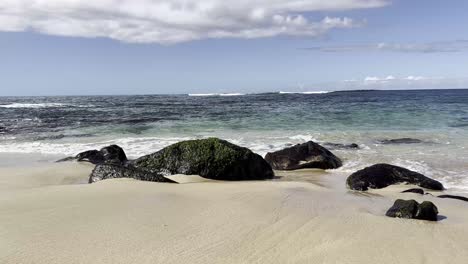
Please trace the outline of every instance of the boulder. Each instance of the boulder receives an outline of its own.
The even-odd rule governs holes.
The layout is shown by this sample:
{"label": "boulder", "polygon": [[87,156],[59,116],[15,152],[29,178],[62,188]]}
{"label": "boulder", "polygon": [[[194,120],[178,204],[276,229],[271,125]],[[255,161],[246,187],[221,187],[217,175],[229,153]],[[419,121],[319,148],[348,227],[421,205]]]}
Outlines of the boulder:
{"label": "boulder", "polygon": [[449,195],[439,195],[438,198],[443,198],[454,199],[463,201],[468,202],[468,198],[466,197],[461,196]]}
{"label": "boulder", "polygon": [[401,192],[404,193],[415,193],[423,195],[425,194],[425,191],[423,189],[417,188],[411,188],[413,189],[409,189]]}
{"label": "boulder", "polygon": [[405,218],[409,219],[414,218],[415,215],[419,204],[414,200],[405,200],[400,199],[396,200],[393,206],[386,212],[386,216],[390,217],[399,218]]}
{"label": "boulder", "polygon": [[269,164],[260,156],[247,149],[217,138],[207,138],[209,139],[193,140],[180,142],[167,147],[157,152],[140,158],[131,162],[136,168],[155,173],[159,173],[163,175],[179,174],[196,175],[209,179],[234,181],[241,180],[260,180],[273,178],[274,174]]}
{"label": "boulder", "polygon": [[290,147],[274,152],[267,153],[265,160],[271,165],[273,169],[280,170],[293,170],[307,168],[330,169],[335,169],[342,166],[342,161],[331,152],[315,142],[310,141],[308,142]]}
{"label": "boulder", "polygon": [[384,188],[390,185],[401,183],[407,183],[417,185],[423,188],[434,190],[443,190],[444,188],[441,183],[416,172],[397,166],[386,164],[377,164],[358,171],[352,174],[348,177],[346,182],[348,187],[353,190],[365,191],[369,188],[376,189]]}
{"label": "boulder", "polygon": [[89,150],[78,154],[74,157],[69,157],[56,161],[58,162],[71,161],[75,160],[81,162],[86,161],[84,162],[89,162],[96,165],[101,164],[123,164],[128,161],[125,153],[123,149],[116,145],[112,145],[105,147],[100,150]]}
{"label": "boulder", "polygon": [[89,183],[93,183],[99,181],[107,179],[122,178],[131,178],[144,181],[160,182],[173,183],[177,183],[159,174],[145,171],[133,167],[128,165],[108,164],[100,164],[95,167],[91,174],[89,179]]}
{"label": "boulder", "polygon": [[423,141],[418,139],[410,138],[399,138],[395,139],[389,139],[379,140],[378,143],[381,144],[412,144],[423,143]]}
{"label": "boulder", "polygon": [[429,201],[425,201],[422,203],[418,205],[417,211],[414,217],[416,219],[432,221],[437,221],[438,212],[438,208],[431,202]]}
{"label": "boulder", "polygon": [[414,200],[406,200],[398,199],[390,209],[386,212],[386,216],[391,217],[398,218],[415,219],[433,221],[437,221],[438,209],[432,202],[426,201],[420,204]]}
{"label": "boulder", "polygon": [[333,143],[327,142],[322,144],[329,149],[358,149],[360,148],[358,144],[354,143],[349,144]]}

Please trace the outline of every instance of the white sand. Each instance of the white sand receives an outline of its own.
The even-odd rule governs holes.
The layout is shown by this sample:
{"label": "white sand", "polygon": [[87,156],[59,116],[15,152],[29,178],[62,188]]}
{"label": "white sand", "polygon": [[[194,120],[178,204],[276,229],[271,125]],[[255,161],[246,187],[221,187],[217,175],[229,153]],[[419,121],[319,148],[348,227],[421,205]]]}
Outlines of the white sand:
{"label": "white sand", "polygon": [[[439,263],[468,263],[468,203],[413,194],[398,194],[400,190],[409,186],[398,186],[362,194],[348,191],[344,188],[344,177],[312,171],[303,171],[295,174],[287,173],[283,180],[264,182],[197,182],[197,177],[192,177],[183,184],[163,184],[124,179],[103,181],[95,184],[76,184],[87,180],[91,166],[72,164],[56,164],[46,168],[20,169],[0,169],[0,263],[220,263]],[[393,219],[383,216],[396,197],[433,201],[446,218],[436,223],[414,220]],[[298,179],[306,180],[310,174],[309,182],[294,182]]]}

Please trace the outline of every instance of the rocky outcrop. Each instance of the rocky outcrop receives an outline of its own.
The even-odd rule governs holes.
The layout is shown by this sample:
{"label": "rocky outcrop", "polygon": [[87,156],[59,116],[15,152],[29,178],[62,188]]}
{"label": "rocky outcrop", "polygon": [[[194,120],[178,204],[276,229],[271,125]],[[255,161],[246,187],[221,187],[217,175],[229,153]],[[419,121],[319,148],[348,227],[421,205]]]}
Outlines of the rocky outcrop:
{"label": "rocky outcrop", "polygon": [[81,162],[89,162],[96,165],[101,164],[124,164],[127,160],[126,154],[122,148],[116,145],[112,145],[105,147],[100,150],[89,150],[78,154],[74,157],[70,157],[62,159],[56,162],[71,161],[75,160]]}
{"label": "rocky outcrop", "polygon": [[210,179],[235,181],[240,180],[260,180],[273,178],[274,174],[269,164],[260,156],[247,149],[217,138],[210,138],[208,139],[183,141],[167,147],[155,153],[140,158],[130,163],[135,166],[135,168],[164,175],[178,174],[195,175]]}
{"label": "rocky outcrop", "polygon": [[358,144],[354,143],[349,144],[333,143],[327,142],[322,144],[329,149],[358,149],[360,148]]}
{"label": "rocky outcrop", "polygon": [[398,199],[390,209],[386,212],[386,216],[391,217],[398,218],[415,219],[433,221],[437,221],[438,209],[432,202],[426,201],[420,204],[414,200],[406,200]]}
{"label": "rocky outcrop", "polygon": [[434,190],[443,190],[444,188],[441,183],[416,172],[397,166],[386,164],[377,164],[358,171],[349,176],[346,181],[349,188],[354,190],[365,191],[369,188],[376,189],[384,188],[390,185],[401,183],[407,183],[417,185],[423,188]]}
{"label": "rocky outcrop", "polygon": [[296,145],[279,151],[267,153],[265,160],[271,165],[273,169],[280,170],[293,170],[307,168],[330,169],[335,169],[342,166],[342,161],[331,152],[315,142],[310,141],[305,143]]}
{"label": "rocky outcrop", "polygon": [[425,193],[426,192],[422,189],[418,188],[411,188],[413,189],[409,189],[401,192],[404,193],[414,193],[424,195]]}
{"label": "rocky outcrop", "polygon": [[132,178],[137,180],[157,182],[177,183],[159,174],[146,171],[135,168],[129,165],[105,164],[100,164],[95,167],[91,174],[89,179],[89,183],[93,183],[99,181],[108,179],[121,178]]}
{"label": "rocky outcrop", "polygon": [[454,199],[463,201],[468,202],[468,198],[466,197],[461,196],[449,195],[440,195],[436,197],[441,198],[443,198]]}
{"label": "rocky outcrop", "polygon": [[418,139],[410,138],[399,138],[395,139],[386,139],[377,141],[377,143],[382,144],[414,144],[423,143],[423,141]]}

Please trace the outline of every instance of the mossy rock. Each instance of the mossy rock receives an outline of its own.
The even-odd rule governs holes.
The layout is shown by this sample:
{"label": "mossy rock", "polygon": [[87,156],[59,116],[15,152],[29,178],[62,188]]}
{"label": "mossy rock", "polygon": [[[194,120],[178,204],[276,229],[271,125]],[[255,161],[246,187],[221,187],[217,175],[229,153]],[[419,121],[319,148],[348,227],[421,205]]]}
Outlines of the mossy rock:
{"label": "mossy rock", "polygon": [[133,165],[138,168],[165,175],[177,174],[196,175],[211,179],[236,181],[237,180],[256,180],[269,179],[273,178],[274,174],[270,166],[262,157],[248,149],[217,138],[210,138],[206,139],[183,141],[167,147],[155,153],[140,158],[134,161]]}

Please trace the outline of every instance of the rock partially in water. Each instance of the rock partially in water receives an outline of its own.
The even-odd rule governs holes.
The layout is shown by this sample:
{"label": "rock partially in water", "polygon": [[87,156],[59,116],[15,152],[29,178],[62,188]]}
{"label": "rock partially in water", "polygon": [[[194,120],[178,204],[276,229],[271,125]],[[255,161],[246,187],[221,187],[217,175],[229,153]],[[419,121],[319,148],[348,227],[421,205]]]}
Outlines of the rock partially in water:
{"label": "rock partially in water", "polygon": [[401,192],[404,193],[415,193],[423,195],[425,194],[425,191],[423,189],[417,188],[411,188],[413,189],[409,189]]}
{"label": "rock partially in water", "polygon": [[292,170],[308,168],[329,169],[335,169],[342,166],[342,161],[331,152],[315,142],[310,141],[305,143],[296,145],[279,151],[267,153],[265,160],[271,165],[273,169],[282,170]]}
{"label": "rock partially in water", "polygon": [[438,198],[443,198],[454,199],[463,201],[468,202],[468,198],[466,197],[461,196],[449,195],[439,195]]}
{"label": "rock partially in water", "polygon": [[351,189],[361,191],[365,191],[370,188],[375,189],[379,189],[384,188],[390,185],[401,183],[408,183],[420,186],[420,187],[433,190],[443,190],[444,188],[441,183],[416,172],[400,167],[387,164],[377,164],[358,171],[354,173],[347,178],[347,186]]}
{"label": "rock partially in water", "polygon": [[180,142],[167,147],[157,152],[140,158],[132,162],[135,167],[143,170],[166,175],[176,174],[195,175],[210,179],[235,181],[244,180],[255,180],[272,179],[274,175],[273,171],[269,164],[260,156],[247,149],[217,138],[208,138],[210,139],[192,140]]}
{"label": "rock partially in water", "polygon": [[415,219],[433,221],[437,221],[438,209],[432,202],[426,201],[420,204],[414,200],[406,200],[398,199],[390,209],[386,212],[386,216],[391,217],[398,218]]}
{"label": "rock partially in water", "polygon": [[416,144],[425,142],[419,139],[409,138],[398,138],[396,139],[386,139],[377,141],[377,143],[386,145],[387,144]]}
{"label": "rock partially in water", "polygon": [[138,169],[128,165],[106,164],[102,164],[96,166],[92,172],[89,179],[89,183],[93,183],[99,181],[108,179],[121,178],[132,178],[138,180],[156,182],[177,183],[159,174],[146,171]]}
{"label": "rock partially in water", "polygon": [[354,143],[348,144],[335,143],[327,142],[322,144],[329,149],[358,149],[360,148],[358,144]]}
{"label": "rock partially in water", "polygon": [[103,164],[123,164],[128,161],[125,153],[123,149],[117,145],[112,145],[105,147],[100,150],[89,150],[78,154],[74,157],[69,157],[56,161],[59,162],[70,161],[89,162],[96,165]]}

